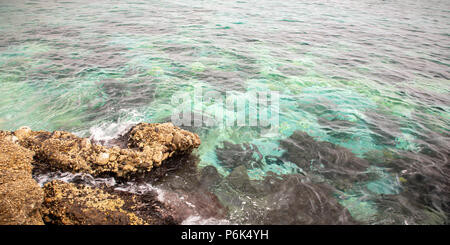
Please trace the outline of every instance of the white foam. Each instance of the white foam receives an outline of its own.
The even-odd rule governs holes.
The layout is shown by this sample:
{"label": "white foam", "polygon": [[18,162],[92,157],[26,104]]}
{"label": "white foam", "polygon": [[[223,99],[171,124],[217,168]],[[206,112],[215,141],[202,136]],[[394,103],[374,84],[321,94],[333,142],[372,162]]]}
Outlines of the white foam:
{"label": "white foam", "polygon": [[80,181],[85,185],[94,186],[99,186],[103,184],[107,186],[112,186],[116,185],[116,181],[113,177],[105,178],[94,178],[92,175],[84,173],[78,173],[74,174],[69,172],[63,172],[58,171],[54,172],[47,172],[49,173],[35,175],[34,178],[42,188],[45,184],[54,180],[59,180],[64,182],[69,183]]}
{"label": "white foam", "polygon": [[91,127],[89,130],[91,136],[90,137],[94,142],[98,142],[102,141],[104,145],[108,146],[110,141],[117,138],[131,128],[131,126],[137,123],[131,122],[127,122],[123,123],[102,123],[102,124]]}
{"label": "white foam", "polygon": [[190,209],[192,214],[183,221],[181,225],[228,225],[232,224],[229,220],[212,218],[204,218],[199,215],[195,205],[188,200],[183,194],[172,191],[162,189],[154,186],[148,183],[138,183],[130,181],[115,188],[115,190],[128,192],[136,194],[143,194],[149,192],[157,192],[157,199],[161,202],[174,208],[181,214],[185,208]]}
{"label": "white foam", "polygon": [[126,183],[118,187],[114,188],[115,190],[128,192],[136,194],[142,194],[150,192],[154,192],[157,193],[157,199],[162,202],[164,201],[165,191],[152,185],[148,183],[140,184],[138,184],[134,182],[126,182]]}
{"label": "white foam", "polygon": [[118,118],[117,122],[104,122],[98,125],[93,126],[89,129],[90,137],[93,141],[98,142],[103,141],[105,145],[109,146],[109,141],[117,138],[121,135],[125,133],[134,125],[138,123],[143,121],[143,114],[135,110],[124,110],[120,111],[125,115]]}

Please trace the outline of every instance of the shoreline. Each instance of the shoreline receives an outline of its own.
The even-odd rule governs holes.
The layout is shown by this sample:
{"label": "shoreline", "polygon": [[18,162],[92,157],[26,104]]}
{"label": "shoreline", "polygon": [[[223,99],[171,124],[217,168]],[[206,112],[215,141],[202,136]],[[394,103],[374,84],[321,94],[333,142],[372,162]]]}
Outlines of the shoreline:
{"label": "shoreline", "polygon": [[[93,187],[83,184],[66,183],[57,179],[47,183],[41,188],[31,174],[39,169],[45,173],[58,171],[87,174],[98,177],[110,177],[120,180],[127,180],[151,172],[154,165],[157,169],[168,159],[181,157],[189,154],[200,145],[200,139],[197,135],[174,126],[170,123],[156,124],[141,123],[136,125],[123,137],[117,140],[117,145],[110,147],[94,144],[88,138],[81,138],[67,132],[61,131],[48,132],[44,131],[33,131],[27,127],[22,127],[14,132],[0,131],[0,143],[2,147],[0,162],[0,206],[2,210],[0,217],[0,224],[17,225],[66,224],[120,224],[124,225],[133,224],[179,224],[183,221],[175,217],[171,207],[159,201],[156,193],[148,193],[141,195],[122,191],[118,191],[104,185]],[[165,172],[161,170],[155,172]]]}

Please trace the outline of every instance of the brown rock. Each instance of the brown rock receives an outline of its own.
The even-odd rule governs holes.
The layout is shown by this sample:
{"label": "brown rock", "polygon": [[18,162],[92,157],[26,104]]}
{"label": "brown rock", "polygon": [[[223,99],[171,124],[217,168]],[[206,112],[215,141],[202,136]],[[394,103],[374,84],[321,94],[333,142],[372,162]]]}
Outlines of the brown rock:
{"label": "brown rock", "polygon": [[26,126],[22,126],[24,127],[20,127],[18,130],[17,129],[14,133],[16,137],[20,140],[22,140],[27,137],[30,136],[31,132],[32,132],[30,128]]}
{"label": "brown rock", "polygon": [[183,152],[189,152],[198,147],[201,142],[199,136],[195,134],[179,128],[175,126],[171,123],[153,124],[149,123],[140,123],[131,129],[130,134],[128,141],[128,145],[131,147],[135,147],[143,149],[145,146],[149,146],[152,148],[161,148],[163,151],[163,153],[172,151]]}
{"label": "brown rock", "polygon": [[97,158],[97,164],[102,165],[106,165],[109,161],[109,153],[100,153]]}
{"label": "brown rock", "polygon": [[98,176],[104,175],[127,178],[137,173],[148,172],[155,166],[160,166],[164,160],[174,155],[189,153],[200,145],[200,139],[197,135],[174,126],[170,123],[158,124],[141,123],[132,128],[124,139],[128,142],[120,145],[129,148],[109,147],[95,144],[86,138],[80,138],[73,134],[62,131],[49,132],[43,131],[33,131],[27,127],[22,127],[14,132],[0,131],[0,224],[43,224],[42,214],[46,223],[59,224],[174,224],[179,223],[170,215],[171,211],[156,200],[155,196],[124,193],[104,188],[95,188],[54,181],[45,185],[45,202],[40,210],[44,197],[44,192],[32,178],[32,164],[39,166],[44,166],[63,171],[78,172],[83,172]]}
{"label": "brown rock", "polygon": [[13,137],[10,133],[0,132],[0,220],[0,225],[38,225],[43,224],[39,209],[43,200],[43,191],[32,177],[31,173],[32,169],[31,162],[33,158],[34,152],[26,149],[12,142]]}
{"label": "brown rock", "polygon": [[31,163],[33,159],[34,152],[24,148],[17,144],[13,143],[12,137],[15,136],[7,135],[2,136],[0,133],[0,169],[5,170],[22,170],[31,175],[32,168]]}
{"label": "brown rock", "polygon": [[[62,171],[79,172],[83,172],[98,176],[111,175],[118,177],[128,178],[133,174],[151,171],[154,166],[160,166],[163,161],[175,154],[185,154],[189,153],[200,145],[200,141],[199,136],[174,126],[170,123],[156,124],[141,123],[132,128],[129,133],[128,144],[129,148],[124,149],[117,146],[112,147],[108,147],[91,143],[89,139],[78,137],[70,133],[62,131],[56,131],[52,133],[43,131],[32,131],[28,128],[21,128],[13,133],[18,139],[19,144],[27,148],[36,152],[36,160],[41,164],[48,166],[52,169],[57,169]],[[172,141],[176,138],[176,144]]]}
{"label": "brown rock", "polygon": [[81,147],[84,148],[90,148],[91,146],[92,145],[90,140],[88,139],[83,139],[81,142]]}
{"label": "brown rock", "polygon": [[0,170],[0,225],[42,225],[43,223],[42,218],[39,212],[40,207],[43,200],[43,191],[32,177],[26,171],[20,170]]}
{"label": "brown rock", "polygon": [[57,181],[48,182],[44,187],[45,193],[45,202],[42,209],[42,213],[45,221],[51,224],[76,225],[135,225],[158,224],[175,224],[179,223],[172,218],[171,211],[156,199],[156,195],[151,194],[139,195],[111,190],[106,188],[96,188]]}

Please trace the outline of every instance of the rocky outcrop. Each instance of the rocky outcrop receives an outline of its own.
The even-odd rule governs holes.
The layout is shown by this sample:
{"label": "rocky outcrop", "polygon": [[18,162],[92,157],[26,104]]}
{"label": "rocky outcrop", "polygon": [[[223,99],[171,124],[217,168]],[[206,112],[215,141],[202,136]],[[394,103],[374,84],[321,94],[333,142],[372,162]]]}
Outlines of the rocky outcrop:
{"label": "rocky outcrop", "polygon": [[33,178],[31,173],[32,169],[31,163],[33,158],[34,153],[26,149],[15,143],[18,139],[13,135],[6,132],[0,132],[0,220],[0,225],[39,225],[43,223],[39,210],[43,199],[43,192],[39,186]]}
{"label": "rocky outcrop", "polygon": [[123,149],[119,145],[110,147],[96,144],[87,138],[82,138],[70,133],[61,131],[50,132],[42,131],[32,131],[28,128],[21,128],[13,133],[21,145],[36,152],[35,158],[39,163],[47,165],[51,168],[64,171],[89,173],[95,176],[110,176],[128,178],[133,175],[148,172],[155,166],[160,166],[163,161],[175,154],[181,154],[188,153],[200,145],[200,139],[197,135],[181,129],[170,123],[157,124],[141,123],[132,128],[125,139],[128,147]]}
{"label": "rocky outcrop", "polygon": [[124,178],[129,178],[138,174],[150,172],[154,166],[160,166],[162,162],[174,155],[189,153],[200,145],[200,139],[197,135],[181,129],[170,123],[156,124],[142,123],[135,126],[120,139],[117,145],[109,146],[99,145],[87,138],[82,138],[70,133],[62,131],[49,132],[45,131],[33,131],[27,127],[23,127],[13,132],[0,131],[0,224],[44,224],[41,214],[42,213],[45,223],[58,224],[176,224],[182,222],[172,217],[171,210],[158,201],[155,194],[148,193],[140,195],[103,188],[92,187],[55,181],[47,183],[42,190],[32,177],[33,166],[46,169],[90,174],[94,176],[106,176]]}
{"label": "rocky outcrop", "polygon": [[44,221],[49,224],[68,225],[134,225],[177,224],[181,221],[176,221],[171,215],[171,210],[158,201],[155,193],[147,193],[143,195],[139,195],[125,192],[116,191],[106,188],[99,188],[58,181],[53,181],[48,183],[44,186],[45,196],[45,200],[42,209]]}
{"label": "rocky outcrop", "polygon": [[[136,147],[145,152],[151,150],[155,152],[161,152],[161,159],[165,159],[175,153],[187,153],[198,147],[201,143],[198,135],[185,130],[183,130],[175,126],[171,123],[156,124],[144,123],[140,123],[131,129],[129,138],[128,139],[128,146],[133,148]],[[159,163],[161,162],[157,157],[155,161]]]}

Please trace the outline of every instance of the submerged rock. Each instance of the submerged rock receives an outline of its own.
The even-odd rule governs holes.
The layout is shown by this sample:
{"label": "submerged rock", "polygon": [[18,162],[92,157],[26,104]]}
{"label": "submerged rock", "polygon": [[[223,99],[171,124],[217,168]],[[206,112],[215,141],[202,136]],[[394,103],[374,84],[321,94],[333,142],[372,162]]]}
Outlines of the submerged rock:
{"label": "submerged rock", "polygon": [[365,156],[369,161],[382,167],[388,171],[398,179],[401,191],[396,195],[382,196],[374,200],[380,208],[379,214],[384,218],[391,220],[391,224],[403,224],[406,222],[409,224],[442,224],[447,223],[450,216],[450,181],[448,173],[450,173],[450,167],[449,163],[450,150],[446,148],[438,149],[426,149],[418,153],[407,151],[388,151],[370,152]]}
{"label": "submerged rock", "polygon": [[142,179],[135,183],[137,187],[150,184],[162,191],[162,202],[172,208],[174,212],[174,216],[179,220],[186,220],[193,217],[199,218],[203,220],[221,220],[226,217],[227,210],[220,202],[217,197],[211,190],[220,181],[222,177],[213,166],[206,166],[200,172],[197,165],[200,160],[194,155],[181,155],[170,158],[160,167],[156,168]]}
{"label": "submerged rock", "polygon": [[227,183],[234,189],[237,190],[250,193],[256,193],[255,189],[251,184],[249,177],[247,173],[247,170],[245,166],[241,165],[241,166],[235,168],[226,178]]}
{"label": "submerged rock", "polygon": [[358,157],[348,149],[336,145],[329,142],[318,141],[304,132],[296,131],[289,138],[281,140],[279,145],[287,151],[282,156],[283,159],[294,163],[305,171],[309,173],[321,175],[328,179],[333,181],[337,187],[342,188],[348,187],[352,182],[369,180],[372,176],[367,173],[367,169],[369,166],[369,162],[363,159]]}
{"label": "submerged rock", "polygon": [[248,169],[261,167],[263,164],[263,156],[256,145],[250,143],[236,144],[226,141],[224,141],[222,147],[216,147],[215,151],[218,159],[221,165],[228,170],[232,170],[240,165],[244,165]]}
{"label": "submerged rock", "polygon": [[0,225],[39,225],[43,224],[42,218],[39,212],[40,207],[43,200],[43,192],[37,183],[32,177],[32,167],[31,163],[33,158],[34,153],[22,147],[15,143],[14,135],[7,132],[0,132],[0,220]]}
{"label": "submerged rock", "polygon": [[298,174],[282,175],[270,175],[261,180],[249,180],[245,167],[241,166],[234,169],[232,173],[221,182],[215,192],[224,205],[230,209],[229,218],[231,221],[241,224],[269,224],[273,225],[277,224],[286,225],[313,224],[354,224],[355,222],[346,208],[339,204],[334,195],[334,188],[329,185],[322,183],[315,183],[304,176]]}
{"label": "submerged rock", "polygon": [[48,183],[44,186],[45,194],[45,201],[42,208],[42,212],[45,223],[49,224],[70,225],[138,225],[177,224],[181,221],[176,221],[171,215],[171,211],[158,201],[154,193],[148,193],[141,195],[117,191],[105,188],[98,188],[59,181],[53,181]]}
{"label": "submerged rock", "polygon": [[295,224],[319,224],[323,225],[328,224],[355,224],[355,222],[346,208],[339,204],[337,200],[334,196],[334,189],[329,185],[322,183],[315,183],[311,182],[300,175],[288,175],[280,179],[267,178],[266,183],[271,181],[275,184],[272,191],[266,198],[268,203],[274,203],[269,208],[263,220],[263,224],[280,224],[284,225]]}
{"label": "submerged rock", "polygon": [[155,166],[160,166],[162,162],[175,154],[183,154],[188,153],[201,144],[198,135],[186,131],[174,126],[170,123],[158,124],[140,123],[131,129],[127,136],[127,141],[130,148],[121,148],[118,146],[109,147],[92,143],[89,139],[79,137],[67,132],[59,131],[52,132],[40,131],[32,131],[26,127],[13,132],[21,145],[36,152],[35,158],[38,163],[49,166],[50,168],[64,171],[77,172],[83,172],[98,176],[111,176],[127,178],[134,174],[149,172]]}
{"label": "submerged rock", "polygon": [[216,187],[220,182],[222,178],[222,177],[214,166],[209,165],[202,168],[199,179],[201,187],[201,188],[206,189],[210,189]]}

